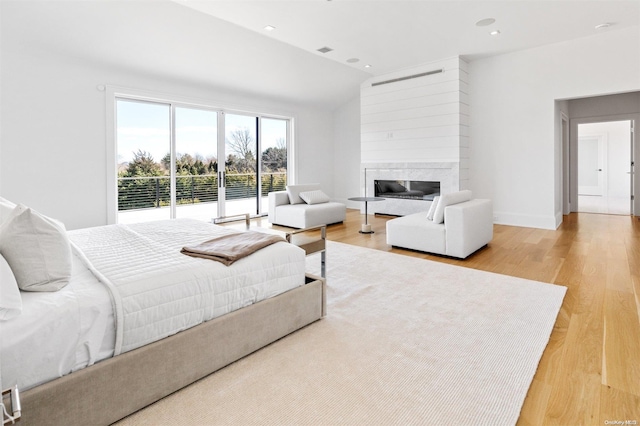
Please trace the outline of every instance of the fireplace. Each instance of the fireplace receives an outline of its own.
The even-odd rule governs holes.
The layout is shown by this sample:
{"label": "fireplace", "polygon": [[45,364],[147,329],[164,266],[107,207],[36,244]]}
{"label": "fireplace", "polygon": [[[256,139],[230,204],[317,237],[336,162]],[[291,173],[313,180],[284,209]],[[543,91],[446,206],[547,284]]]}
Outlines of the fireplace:
{"label": "fireplace", "polygon": [[374,180],[374,194],[376,197],[391,198],[425,201],[433,201],[434,197],[440,195],[440,181],[397,180]]}
{"label": "fireplace", "polygon": [[[368,213],[394,215],[401,216],[428,210],[434,197],[439,193],[444,194],[466,189],[468,182],[466,168],[461,177],[460,162],[438,162],[388,163],[361,163],[361,194],[369,197],[378,196],[383,197],[384,201],[370,203]],[[399,192],[393,192],[376,185],[376,181],[394,183]],[[412,191],[419,191],[425,194],[421,195]],[[400,185],[408,190],[401,190]],[[401,194],[408,191],[408,194]]]}

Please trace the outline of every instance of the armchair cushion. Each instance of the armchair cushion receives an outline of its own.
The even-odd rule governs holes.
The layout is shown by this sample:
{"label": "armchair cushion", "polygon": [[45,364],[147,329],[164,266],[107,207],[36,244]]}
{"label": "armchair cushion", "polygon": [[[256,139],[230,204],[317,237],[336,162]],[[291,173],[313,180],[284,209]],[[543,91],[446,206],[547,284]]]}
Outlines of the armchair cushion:
{"label": "armchair cushion", "polygon": [[446,227],[442,224],[437,224],[427,219],[427,212],[419,212],[387,221],[386,225],[387,231],[387,243],[393,246],[401,247],[409,249],[435,253],[446,253]]}
{"label": "armchair cushion", "polygon": [[320,184],[302,184],[300,185],[290,185],[286,186],[286,191],[289,198],[289,204],[304,204],[305,202],[300,196],[301,192],[320,190]]}
{"label": "armchair cushion", "polygon": [[427,214],[427,218],[429,221],[433,221],[434,215],[437,205],[439,201],[440,196],[434,196],[433,200]]}
{"label": "armchair cushion", "polygon": [[330,198],[326,194],[320,190],[316,190],[312,191],[307,191],[299,193],[300,198],[306,203],[311,205],[316,204],[320,204],[329,202]]}
{"label": "armchair cushion", "polygon": [[438,202],[437,206],[434,212],[433,219],[434,223],[438,224],[444,222],[444,211],[447,206],[452,205],[471,200],[472,196],[472,192],[469,190],[464,190],[462,191],[454,192],[441,195]]}

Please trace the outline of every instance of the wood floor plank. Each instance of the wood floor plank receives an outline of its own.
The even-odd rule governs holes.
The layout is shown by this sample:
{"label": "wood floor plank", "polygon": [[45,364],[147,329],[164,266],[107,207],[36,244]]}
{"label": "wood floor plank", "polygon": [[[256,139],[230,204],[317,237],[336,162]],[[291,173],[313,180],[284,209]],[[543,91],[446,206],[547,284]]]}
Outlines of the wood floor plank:
{"label": "wood floor plank", "polygon": [[640,319],[640,276],[634,274],[632,275],[631,276],[633,293],[634,295],[634,299],[638,316]]}
{"label": "wood floor plank", "polygon": [[[586,318],[587,314],[574,314],[571,318],[569,327],[563,348],[563,352],[557,374],[553,379],[552,387],[546,411],[543,424],[565,425],[576,424],[594,424],[598,421],[599,415],[601,376],[599,372],[601,355],[593,352],[594,340],[588,338],[592,333]],[[597,371],[592,371],[597,366]]]}
{"label": "wood floor plank", "polygon": [[608,267],[605,287],[610,290],[623,291],[621,292],[633,293],[633,284],[631,279],[631,275],[628,262],[626,258],[626,252],[623,257],[617,258],[611,258],[607,259],[607,267]]}
{"label": "wood floor plank", "polygon": [[567,289],[576,299],[574,311],[571,315],[563,348],[562,358],[556,375],[545,417],[545,423],[554,424],[594,424],[599,419],[599,409],[602,360],[602,347],[604,328],[602,320],[603,314],[604,283],[606,276],[606,262],[602,259],[587,258],[582,269],[582,275],[579,286]]}
{"label": "wood floor plank", "polygon": [[603,425],[619,425],[623,426],[640,425],[640,396],[633,395],[612,387],[602,385],[601,390],[600,417],[598,424]]}
{"label": "wood floor plank", "polygon": [[640,397],[640,382],[635,378],[640,377],[640,324],[636,303],[624,292],[613,290],[606,290],[605,297],[604,327],[605,333],[603,353],[603,384]]}

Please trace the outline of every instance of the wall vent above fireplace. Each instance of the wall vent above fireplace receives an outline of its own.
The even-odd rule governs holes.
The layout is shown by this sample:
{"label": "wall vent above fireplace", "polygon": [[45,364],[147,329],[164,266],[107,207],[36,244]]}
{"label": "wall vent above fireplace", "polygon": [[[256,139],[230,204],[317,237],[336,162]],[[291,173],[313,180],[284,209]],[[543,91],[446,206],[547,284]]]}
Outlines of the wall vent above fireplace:
{"label": "wall vent above fireplace", "polygon": [[435,70],[434,70],[421,73],[417,74],[393,79],[377,82],[372,83],[371,86],[373,87],[386,84],[412,79],[426,76],[440,73],[444,72],[444,68],[441,69]]}

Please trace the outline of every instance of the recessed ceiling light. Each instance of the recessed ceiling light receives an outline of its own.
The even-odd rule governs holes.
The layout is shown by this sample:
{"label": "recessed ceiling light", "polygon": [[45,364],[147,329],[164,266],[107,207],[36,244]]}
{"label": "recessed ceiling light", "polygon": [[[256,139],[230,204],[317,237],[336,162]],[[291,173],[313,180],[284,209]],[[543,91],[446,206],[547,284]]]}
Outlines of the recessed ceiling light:
{"label": "recessed ceiling light", "polygon": [[324,47],[317,49],[317,51],[323,53],[327,53],[334,50],[332,48],[328,47],[324,46],[326,47]]}
{"label": "recessed ceiling light", "polygon": [[487,18],[479,21],[474,25],[479,26],[487,26],[492,24],[496,21],[495,20],[494,18]]}
{"label": "recessed ceiling light", "polygon": [[369,64],[367,64],[363,67],[367,68],[371,68],[373,66]]}
{"label": "recessed ceiling light", "polygon": [[501,32],[499,30],[493,30],[495,31],[491,31],[490,34],[490,35],[495,36],[500,34]]}
{"label": "recessed ceiling light", "polygon": [[351,58],[349,59],[345,62],[351,63],[355,63],[359,62],[359,59],[357,58]]}
{"label": "recessed ceiling light", "polygon": [[609,27],[613,24],[609,23],[602,23],[595,26],[596,31],[597,30],[604,29]]}
{"label": "recessed ceiling light", "polygon": [[275,30],[276,27],[275,27],[271,25],[268,25],[264,27],[264,30],[268,31],[272,31]]}

